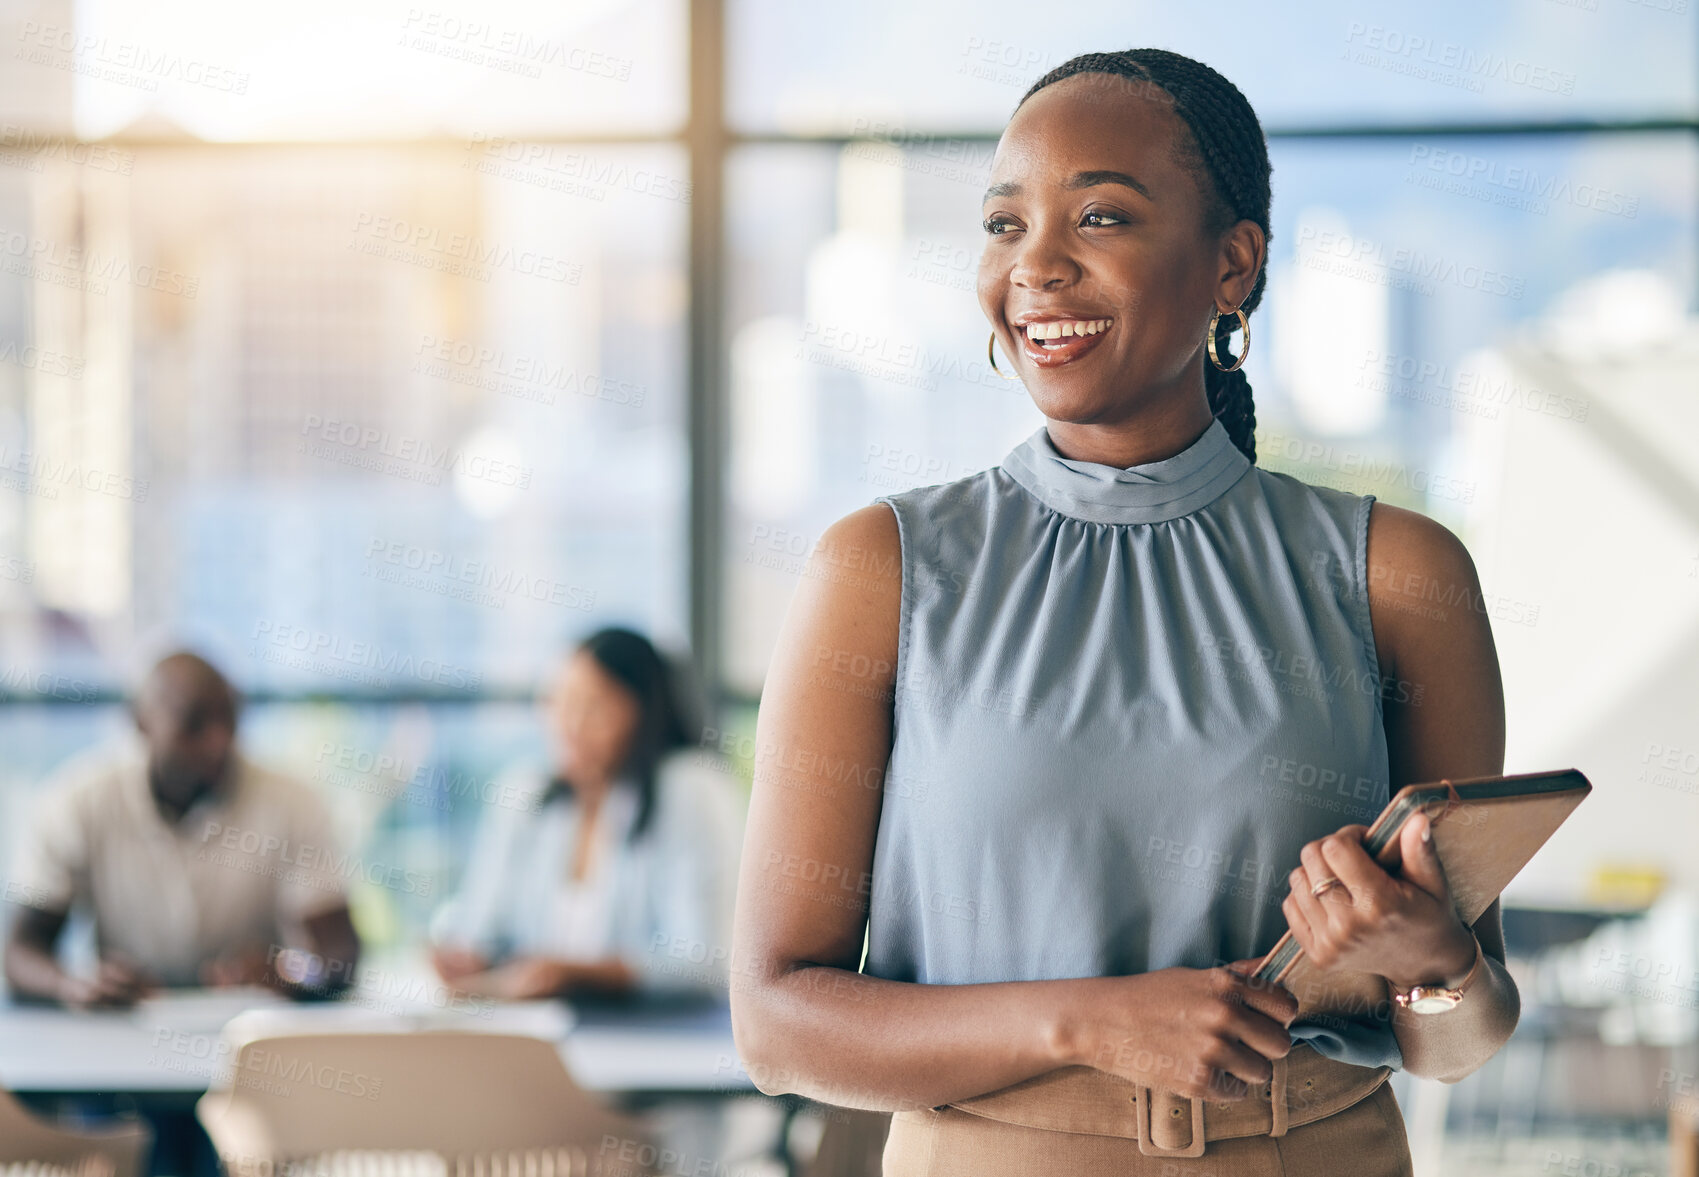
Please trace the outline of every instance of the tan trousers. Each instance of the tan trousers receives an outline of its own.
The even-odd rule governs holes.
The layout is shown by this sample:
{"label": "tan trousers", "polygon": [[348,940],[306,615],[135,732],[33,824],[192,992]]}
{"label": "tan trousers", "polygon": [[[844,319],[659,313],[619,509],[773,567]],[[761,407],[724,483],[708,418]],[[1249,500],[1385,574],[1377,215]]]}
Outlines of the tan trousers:
{"label": "tan trousers", "polygon": [[1052,1174],[1085,1177],[1412,1177],[1411,1159],[1401,1113],[1389,1083],[1383,1083],[1371,1094],[1338,1113],[1291,1129],[1281,1138],[1264,1135],[1209,1141],[1202,1157],[1144,1156],[1136,1139],[1029,1128],[989,1119],[950,1107],[894,1113],[883,1155],[884,1177],[1047,1177]]}

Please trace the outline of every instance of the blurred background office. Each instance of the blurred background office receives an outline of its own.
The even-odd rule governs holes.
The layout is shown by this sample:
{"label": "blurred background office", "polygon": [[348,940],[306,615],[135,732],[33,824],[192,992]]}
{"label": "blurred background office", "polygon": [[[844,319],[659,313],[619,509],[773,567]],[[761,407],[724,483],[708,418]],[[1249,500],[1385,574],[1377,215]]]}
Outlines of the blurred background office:
{"label": "blurred background office", "polygon": [[1267,129],[1275,174],[1269,287],[1249,356],[1263,465],[1430,513],[1465,538],[1486,589],[1477,601],[1411,585],[1413,606],[1489,613],[1506,678],[1510,771],[1580,766],[1599,792],[1511,888],[1506,928],[1530,969],[1525,1031],[1501,1059],[1443,1099],[1402,1090],[1422,1164],[1449,1172],[1661,1171],[1670,1103],[1699,1089],[1689,1019],[1650,1016],[1699,1004],[1698,963],[1649,923],[1606,923],[1699,886],[1699,318],[1699,21],[1689,0],[1170,5],[1143,0],[1060,14],[998,0],[871,0],[852,9],[760,0],[302,1],[280,9],[183,0],[0,0],[0,878],[10,881],[41,787],[66,760],[125,731],[124,693],[162,642],[199,649],[242,691],[244,748],[317,788],[356,861],[348,898],[368,963],[423,961],[434,909],[462,888],[473,838],[509,767],[549,755],[533,697],[571,645],[602,626],[628,625],[690,661],[706,688],[702,751],[747,781],[763,670],[804,557],[827,522],[893,489],[950,480],[994,463],[1041,422],[1023,390],[985,367],[986,326],[974,296],[980,201],[998,131],[1029,83],[1076,52],[1141,44],[1206,60],[1244,90]]}

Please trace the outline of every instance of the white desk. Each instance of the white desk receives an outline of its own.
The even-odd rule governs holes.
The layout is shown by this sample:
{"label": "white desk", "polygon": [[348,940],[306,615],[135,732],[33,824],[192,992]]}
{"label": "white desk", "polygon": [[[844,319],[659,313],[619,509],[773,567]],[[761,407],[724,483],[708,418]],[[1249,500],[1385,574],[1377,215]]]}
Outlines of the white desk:
{"label": "white desk", "polygon": [[126,1011],[86,1012],[0,1003],[0,1087],[24,1093],[108,1093],[192,1095],[206,1090],[233,1055],[223,1027],[244,1009],[260,1010],[237,1025],[268,1033],[270,1019],[303,1031],[443,1029],[526,1034],[557,1041],[567,1068],[579,1085],[606,1094],[744,1094],[755,1089],[736,1057],[727,1010],[722,1006],[583,1007],[575,1011],[551,1002],[488,1007],[472,1013],[435,1009],[376,1008],[359,1002],[290,1006],[267,994],[209,992],[179,994]]}

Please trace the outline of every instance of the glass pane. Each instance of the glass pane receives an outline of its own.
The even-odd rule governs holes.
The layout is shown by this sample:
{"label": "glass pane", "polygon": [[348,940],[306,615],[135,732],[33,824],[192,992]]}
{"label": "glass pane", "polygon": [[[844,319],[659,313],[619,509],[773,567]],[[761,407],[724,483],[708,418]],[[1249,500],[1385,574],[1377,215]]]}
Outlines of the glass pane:
{"label": "glass pane", "polygon": [[192,0],[160,0],[140,7],[94,0],[50,0],[20,8],[18,17],[0,18],[5,54],[0,69],[0,95],[19,95],[6,109],[24,126],[96,139],[125,130],[149,139],[184,137],[224,140],[451,137],[669,132],[683,123],[685,111],[686,6],[683,0],[594,0],[565,6],[538,0],[486,0],[438,5],[389,0],[358,4],[303,0],[283,15],[275,9]]}
{"label": "glass pane", "polygon": [[729,5],[732,118],[750,130],[853,134],[880,138],[917,133],[997,132],[1031,82],[1077,53],[1156,45],[1192,56],[1220,70],[1244,92],[1267,128],[1317,125],[1693,114],[1699,104],[1696,71],[1699,19],[1684,1],[1559,0],[1510,6],[1448,0],[1384,16],[1347,0],[1280,6],[1241,0],[1212,4],[1207,11],[1147,0],[1101,7],[1089,19],[1035,20],[1030,6],[1004,1],[939,0],[925,5],[875,0],[822,36],[812,8],[773,0],[735,0]]}
{"label": "glass pane", "polygon": [[35,692],[44,672],[111,685],[159,642],[195,641],[246,687],[382,694],[528,688],[558,647],[615,618],[682,643],[685,625],[684,246],[688,192],[682,155],[670,148],[576,149],[495,142],[480,150],[145,149],[128,176],[59,161],[11,180],[3,230],[35,251],[0,279],[0,313],[12,363],[0,364],[0,569],[0,612],[9,636],[5,688]]}

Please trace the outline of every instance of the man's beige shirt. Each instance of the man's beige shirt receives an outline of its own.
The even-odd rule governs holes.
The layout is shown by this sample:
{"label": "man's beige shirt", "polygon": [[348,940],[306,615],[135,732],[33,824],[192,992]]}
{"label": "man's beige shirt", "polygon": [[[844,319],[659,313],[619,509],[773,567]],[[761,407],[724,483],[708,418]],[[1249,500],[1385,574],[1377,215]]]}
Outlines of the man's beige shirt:
{"label": "man's beige shirt", "polygon": [[308,786],[260,766],[238,753],[229,791],[194,805],[175,826],[165,823],[148,788],[145,751],[133,740],[119,751],[78,759],[40,799],[32,838],[23,853],[15,894],[32,906],[52,911],[91,910],[99,952],[125,954],[165,985],[196,985],[203,962],[249,947],[265,952],[295,940],[301,919],[347,903],[347,883],[358,863],[336,850],[328,810]]}

